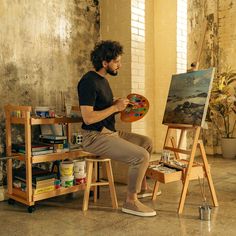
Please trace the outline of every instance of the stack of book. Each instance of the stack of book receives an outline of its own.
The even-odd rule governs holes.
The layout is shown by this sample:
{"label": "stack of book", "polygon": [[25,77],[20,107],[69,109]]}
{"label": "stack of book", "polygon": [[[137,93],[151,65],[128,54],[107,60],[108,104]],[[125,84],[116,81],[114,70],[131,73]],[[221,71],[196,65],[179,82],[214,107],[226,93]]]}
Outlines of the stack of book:
{"label": "stack of book", "polygon": [[[31,146],[31,152],[32,156],[41,155],[46,154],[53,153],[53,146],[48,144],[34,143]],[[12,144],[12,149],[17,152],[24,154],[25,154],[25,144],[23,143],[19,144]]]}
{"label": "stack of book", "polygon": [[[34,193],[34,194],[38,194],[47,192],[52,191],[55,189],[55,183],[57,175],[55,173],[51,173],[51,172],[37,167],[33,167],[32,170],[32,185]],[[24,191],[25,191],[22,187],[25,186],[26,180],[26,171],[24,167],[23,168],[19,168],[14,170],[13,174],[14,180],[17,180],[21,182],[21,189]]]}
{"label": "stack of book", "polygon": [[47,179],[41,180],[36,180],[35,186],[33,186],[33,190],[34,194],[39,194],[47,192],[52,191],[55,189],[55,178],[51,178]]}
{"label": "stack of book", "polygon": [[52,145],[53,147],[54,152],[64,152],[69,151],[68,143],[67,138],[67,136],[55,135],[40,135],[40,141],[43,143]]}

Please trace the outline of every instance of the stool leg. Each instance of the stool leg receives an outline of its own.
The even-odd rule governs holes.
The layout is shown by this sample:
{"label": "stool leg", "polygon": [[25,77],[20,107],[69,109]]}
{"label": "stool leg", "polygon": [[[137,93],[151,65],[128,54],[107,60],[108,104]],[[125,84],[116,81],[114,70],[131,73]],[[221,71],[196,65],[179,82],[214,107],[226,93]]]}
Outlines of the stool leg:
{"label": "stool leg", "polygon": [[152,200],[155,200],[156,199],[156,195],[159,187],[160,182],[156,180],[155,183],[152,196]]}
{"label": "stool leg", "polygon": [[89,162],[88,160],[87,165],[87,181],[84,193],[84,196],[82,209],[83,211],[87,211],[88,208],[89,198],[90,191],[92,179],[93,166],[93,162]]}
{"label": "stool leg", "polygon": [[[96,162],[94,162],[94,166],[93,169],[94,167],[93,171],[94,175],[93,173],[93,181],[91,182],[96,183],[98,180],[97,169],[98,163]],[[98,202],[97,201],[97,193],[98,187],[96,186],[94,186],[94,203]]]}
{"label": "stool leg", "polygon": [[110,194],[111,194],[112,205],[114,209],[118,209],[118,205],[116,193],[114,183],[113,175],[111,166],[111,162],[110,160],[106,162],[106,167],[107,175],[109,183]]}

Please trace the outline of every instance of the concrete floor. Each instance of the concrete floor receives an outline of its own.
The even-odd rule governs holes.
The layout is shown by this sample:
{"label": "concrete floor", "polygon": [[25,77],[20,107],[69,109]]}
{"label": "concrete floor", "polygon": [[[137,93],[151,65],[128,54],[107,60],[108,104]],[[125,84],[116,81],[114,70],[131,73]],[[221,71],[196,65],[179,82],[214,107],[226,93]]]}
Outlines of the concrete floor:
{"label": "concrete floor", "polygon": [[[189,188],[189,194],[187,197],[183,214],[180,216],[176,213],[182,185],[181,182],[170,183],[165,185],[161,184],[162,195],[158,197],[156,201],[149,199],[142,200],[148,205],[156,209],[158,216],[147,218],[142,218],[122,213],[120,209],[125,196],[126,186],[116,184],[116,188],[119,205],[119,210],[112,210],[110,201],[108,188],[103,187],[101,191],[101,197],[96,204],[90,203],[88,212],[84,213],[81,210],[83,195],[82,191],[71,196],[62,196],[38,202],[34,214],[27,213],[27,208],[20,204],[10,205],[6,202],[0,202],[0,236],[15,236],[22,235],[26,236],[49,235],[67,236],[80,235],[151,235],[189,235],[193,236],[197,235],[226,235],[224,236],[236,235],[236,160],[227,160],[217,157],[212,157],[208,159],[212,167],[212,175],[220,206],[212,209],[212,217],[211,221],[201,221],[199,218],[198,207],[202,204],[202,200],[198,181],[192,181]],[[207,187],[207,198],[209,203],[212,204]],[[150,185],[154,183],[149,179]]]}

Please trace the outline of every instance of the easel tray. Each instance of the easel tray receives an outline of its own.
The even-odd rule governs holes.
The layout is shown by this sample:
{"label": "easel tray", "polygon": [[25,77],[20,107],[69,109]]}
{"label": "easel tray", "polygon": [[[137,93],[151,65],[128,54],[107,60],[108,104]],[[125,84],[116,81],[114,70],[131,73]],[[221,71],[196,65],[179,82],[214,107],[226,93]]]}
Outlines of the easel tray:
{"label": "easel tray", "polygon": [[[182,180],[184,179],[187,168],[183,167],[177,166],[173,164],[155,161],[150,163],[149,167],[146,172],[146,176],[147,176],[161,183],[168,183],[177,181]],[[199,179],[197,178],[202,178],[205,176],[203,166],[197,163],[194,163],[190,176],[190,180]],[[188,162],[184,160],[180,162],[182,162],[187,164]]]}

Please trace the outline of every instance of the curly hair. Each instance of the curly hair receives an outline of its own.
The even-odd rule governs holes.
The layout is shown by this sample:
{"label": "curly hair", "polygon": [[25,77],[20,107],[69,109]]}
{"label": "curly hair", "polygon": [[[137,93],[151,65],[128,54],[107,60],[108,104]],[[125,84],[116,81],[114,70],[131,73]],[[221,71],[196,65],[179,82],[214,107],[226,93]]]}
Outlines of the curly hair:
{"label": "curly hair", "polygon": [[97,43],[96,44],[93,50],[92,52],[91,50],[90,58],[93,65],[96,71],[100,70],[103,67],[102,62],[105,61],[109,62],[112,60],[117,58],[118,56],[123,54],[123,47],[120,43],[116,41],[107,40],[105,41],[101,41]]}

